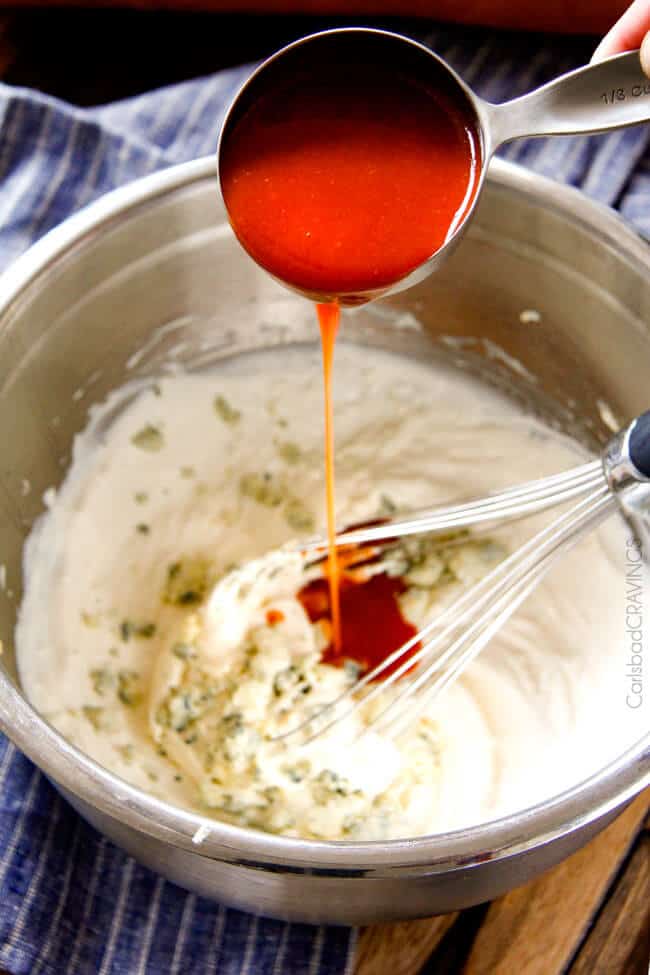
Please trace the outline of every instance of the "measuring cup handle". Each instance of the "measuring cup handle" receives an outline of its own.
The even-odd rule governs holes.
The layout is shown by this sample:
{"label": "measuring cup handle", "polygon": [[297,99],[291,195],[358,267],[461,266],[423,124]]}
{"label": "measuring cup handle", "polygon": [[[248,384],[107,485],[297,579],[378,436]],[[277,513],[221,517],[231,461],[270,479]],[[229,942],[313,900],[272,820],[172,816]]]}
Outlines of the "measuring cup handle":
{"label": "measuring cup handle", "polygon": [[521,97],[497,105],[484,103],[492,140],[492,149],[509,140],[521,137],[563,134],[593,133],[650,121],[650,79],[643,73],[638,50],[616,56],[602,62],[572,71]]}

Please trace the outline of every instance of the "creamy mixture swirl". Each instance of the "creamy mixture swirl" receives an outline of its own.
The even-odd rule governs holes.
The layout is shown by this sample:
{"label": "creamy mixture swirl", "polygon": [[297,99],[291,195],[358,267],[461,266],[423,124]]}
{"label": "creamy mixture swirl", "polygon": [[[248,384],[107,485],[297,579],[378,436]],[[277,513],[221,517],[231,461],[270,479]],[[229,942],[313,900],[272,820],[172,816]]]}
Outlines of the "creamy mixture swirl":
{"label": "creamy mixture swirl", "polygon": [[[626,527],[617,517],[564,558],[475,663],[397,742],[373,730],[359,736],[391,690],[325,737],[305,746],[299,736],[279,737],[355,682],[356,665],[333,666],[322,659],[328,629],[308,616],[296,594],[311,576],[298,555],[276,550],[292,538],[324,529],[320,365],[314,350],[294,349],[239,358],[203,374],[169,376],[148,389],[118,391],[96,412],[75,446],[73,464],[25,547],[26,588],[17,633],[20,676],[31,702],[72,742],[120,776],[166,800],[230,822],[311,839],[373,839],[412,836],[474,824],[532,804],[585,778],[634,741],[648,717],[626,706],[624,626]],[[462,375],[365,348],[341,344],[335,374],[339,523],[344,524],[478,494],[571,467],[583,459],[578,447]],[[393,550],[389,570],[404,580],[398,603],[404,618],[418,627],[552,516],[546,515],[502,528],[490,537],[411,541]]]}

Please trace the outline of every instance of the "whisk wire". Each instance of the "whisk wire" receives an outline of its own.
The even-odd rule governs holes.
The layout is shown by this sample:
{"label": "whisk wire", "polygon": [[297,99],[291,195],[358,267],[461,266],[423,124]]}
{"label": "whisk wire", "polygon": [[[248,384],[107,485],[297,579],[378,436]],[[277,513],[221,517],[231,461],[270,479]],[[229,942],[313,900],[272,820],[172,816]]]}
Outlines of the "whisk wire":
{"label": "whisk wire", "polygon": [[[602,461],[593,461],[572,470],[529,482],[477,500],[415,512],[406,519],[391,520],[372,526],[343,532],[336,538],[339,545],[358,545],[375,542],[384,542],[401,536],[466,527],[496,520],[503,521],[513,520],[569,501],[591,489],[606,484]],[[306,552],[324,551],[324,543],[320,539],[310,543],[301,544],[301,548]]]}
{"label": "whisk wire", "polygon": [[[585,499],[589,503],[569,530],[561,528],[554,538],[550,539],[543,550],[527,558],[504,580],[500,590],[505,590],[486,610],[443,654],[438,657],[381,712],[368,726],[390,730],[391,737],[398,737],[406,723],[410,723],[435,700],[438,695],[477,657],[494,635],[516,611],[560,555],[564,554],[609,513],[614,499],[600,492]],[[399,706],[416,697],[416,711]],[[394,709],[398,712],[394,717],[389,717]],[[440,673],[448,662],[450,666]]]}
{"label": "whisk wire", "polygon": [[[426,682],[424,692],[416,702],[414,710],[409,713],[409,722],[414,721],[431,705],[433,701],[467,664],[480,653],[536,586],[537,577],[520,587],[516,594],[486,627],[484,620],[479,623],[483,630],[459,658],[455,665],[447,670],[437,679],[433,681],[431,671],[438,672],[444,664],[437,662],[425,671]],[[373,724],[377,730],[383,729],[392,737],[398,738],[406,724],[404,707],[400,709],[396,715],[391,716],[392,702],[378,717]],[[469,632],[460,637],[452,646],[450,657],[457,653],[470,636]],[[415,695],[414,688],[412,694],[404,695],[401,704]],[[367,726],[361,734],[366,734],[370,726]],[[432,685],[427,690],[426,686],[430,681]]]}

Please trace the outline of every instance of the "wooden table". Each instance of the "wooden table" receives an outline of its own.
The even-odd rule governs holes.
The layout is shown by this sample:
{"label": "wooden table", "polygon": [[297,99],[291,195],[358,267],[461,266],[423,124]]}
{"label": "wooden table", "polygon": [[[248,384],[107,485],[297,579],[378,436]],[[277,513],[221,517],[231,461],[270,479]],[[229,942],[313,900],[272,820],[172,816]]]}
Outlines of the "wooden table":
{"label": "wooden table", "polygon": [[[581,851],[539,879],[489,904],[456,914],[405,923],[372,926],[362,931],[357,945],[355,975],[460,975],[647,975],[650,950],[650,790],[636,799],[610,827]],[[0,77],[8,83],[31,86],[84,106],[105,102],[259,58],[305,32],[346,22],[341,18],[223,16],[95,10],[49,11],[11,11],[0,14]],[[389,26],[408,33],[413,22],[392,19]]]}
{"label": "wooden table", "polygon": [[650,949],[650,790],[646,790],[603,832],[579,852],[529,884],[516,889],[489,904],[461,912],[423,920],[368,927],[360,934],[354,975],[551,975],[647,975]]}

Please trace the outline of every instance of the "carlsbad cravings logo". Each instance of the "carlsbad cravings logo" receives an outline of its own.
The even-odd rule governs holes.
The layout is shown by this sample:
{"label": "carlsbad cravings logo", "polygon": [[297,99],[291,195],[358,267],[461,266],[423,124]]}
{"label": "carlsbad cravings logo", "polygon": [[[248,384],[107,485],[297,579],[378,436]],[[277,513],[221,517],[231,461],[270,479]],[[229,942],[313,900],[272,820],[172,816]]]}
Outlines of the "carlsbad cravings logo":
{"label": "carlsbad cravings logo", "polygon": [[625,575],[625,611],[626,667],[625,674],[627,687],[626,702],[628,707],[636,710],[643,705],[643,656],[644,652],[643,639],[644,597],[644,568],[642,552],[636,538],[628,538],[626,544]]}

